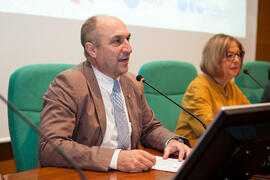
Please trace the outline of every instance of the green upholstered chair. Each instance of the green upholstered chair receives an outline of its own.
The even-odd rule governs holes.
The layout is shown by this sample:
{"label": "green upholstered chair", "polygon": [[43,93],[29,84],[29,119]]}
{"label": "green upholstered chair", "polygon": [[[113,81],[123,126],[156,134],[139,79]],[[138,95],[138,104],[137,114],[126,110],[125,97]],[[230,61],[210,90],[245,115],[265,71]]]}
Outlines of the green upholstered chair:
{"label": "green upholstered chair", "polygon": [[254,80],[243,72],[246,68],[251,75],[255,79],[265,88],[266,87],[269,80],[270,64],[269,62],[261,61],[253,61],[251,62],[247,62],[243,63],[243,66],[241,71],[238,77],[235,78],[235,82],[245,95],[250,101],[252,103],[259,103],[261,100],[262,95],[264,91],[259,85],[254,82]]}
{"label": "green upholstered chair", "polygon": [[[173,61],[167,60],[165,61],[155,61],[144,64],[139,70],[139,74],[143,76],[147,82],[165,94],[173,100],[180,104],[181,104],[183,96],[187,87],[192,80],[197,76],[197,71],[195,67],[191,64],[187,62],[179,61]],[[178,119],[179,114],[181,109],[164,97],[146,85],[144,83],[144,86],[147,102],[153,111],[157,119],[157,120],[161,121],[166,128],[173,132],[175,129]]]}
{"label": "green upholstered chair", "polygon": [[[33,123],[38,127],[40,119],[40,114],[42,107],[43,100],[43,96],[52,80],[53,80],[58,73],[74,66],[70,64],[36,64],[34,65],[28,65],[20,68],[13,73],[10,78],[8,92],[8,100],[12,103]],[[17,172],[34,169],[37,165],[38,157],[38,134],[25,123],[12,109],[8,108],[8,116],[9,128],[11,140],[12,148],[16,166],[16,170]]]}

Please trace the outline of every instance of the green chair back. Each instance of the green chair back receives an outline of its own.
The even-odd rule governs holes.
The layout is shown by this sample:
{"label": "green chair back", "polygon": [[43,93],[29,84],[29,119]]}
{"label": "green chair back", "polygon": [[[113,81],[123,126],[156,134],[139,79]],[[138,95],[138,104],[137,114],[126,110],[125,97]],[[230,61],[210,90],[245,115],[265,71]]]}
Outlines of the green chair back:
{"label": "green chair back", "polygon": [[[39,126],[40,117],[40,113],[42,109],[43,96],[52,80],[56,77],[57,74],[65,70],[74,66],[75,65],[69,64],[36,64],[34,65],[28,65],[20,68],[14,72],[11,76],[9,81],[8,96],[8,100],[13,104],[33,123],[37,126]],[[8,108],[8,116],[9,128],[11,140],[12,148],[16,166],[16,171],[18,172],[22,171],[29,170],[36,168],[38,159],[38,134],[25,123],[12,109]]]}
{"label": "green chair back", "polygon": [[[179,104],[181,104],[183,96],[187,87],[192,80],[197,76],[197,71],[195,67],[191,64],[187,62],[166,60],[167,61],[155,61],[144,64],[139,70],[139,74],[143,76],[147,82],[165,94],[173,100]],[[164,97],[151,88],[144,84],[144,88],[147,102],[154,113],[157,119],[157,120],[161,121],[166,128],[173,132],[175,129],[180,111],[181,109]]]}
{"label": "green chair back", "polygon": [[264,91],[252,78],[244,73],[243,72],[246,68],[251,75],[255,79],[265,88],[266,87],[269,80],[270,64],[269,62],[261,61],[254,61],[252,62],[247,62],[243,63],[243,66],[241,71],[238,77],[235,78],[235,82],[251,103],[259,103],[261,100],[262,95]]}

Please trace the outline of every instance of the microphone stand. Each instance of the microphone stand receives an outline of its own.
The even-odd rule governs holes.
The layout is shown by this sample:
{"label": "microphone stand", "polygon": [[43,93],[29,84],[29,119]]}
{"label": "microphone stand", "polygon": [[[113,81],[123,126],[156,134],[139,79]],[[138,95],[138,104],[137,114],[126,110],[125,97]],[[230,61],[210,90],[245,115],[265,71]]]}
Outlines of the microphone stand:
{"label": "microphone stand", "polygon": [[53,143],[49,137],[43,133],[43,131],[37,127],[25,116],[10,102],[6,99],[0,94],[0,97],[8,106],[10,108],[20,117],[33,129],[42,137],[44,137],[47,141],[49,143],[64,157],[64,159],[72,165],[72,167],[74,167],[77,172],[82,180],[86,180],[86,179],[80,167],[73,161],[71,157],[66,154],[63,150]]}
{"label": "microphone stand", "polygon": [[146,84],[150,87],[152,88],[159,93],[165,97],[177,106],[183,110],[194,118],[198,120],[204,128],[204,129],[208,128],[206,126],[197,116],[190,112],[186,109],[180,105],[178,104],[166,95],[151,85],[145,81],[143,77],[139,75],[137,76],[137,80],[142,82]]}
{"label": "microphone stand", "polygon": [[252,79],[253,79],[253,80],[257,85],[263,89],[265,89],[253,76],[249,73],[247,69],[246,68],[243,72],[247,75]]}

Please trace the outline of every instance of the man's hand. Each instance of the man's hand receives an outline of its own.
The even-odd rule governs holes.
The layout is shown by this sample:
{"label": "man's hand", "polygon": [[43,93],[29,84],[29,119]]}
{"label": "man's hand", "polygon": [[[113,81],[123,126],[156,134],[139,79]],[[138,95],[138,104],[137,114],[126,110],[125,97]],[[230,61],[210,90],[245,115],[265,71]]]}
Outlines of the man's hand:
{"label": "man's hand", "polygon": [[188,156],[190,154],[191,150],[188,146],[183,143],[180,142],[174,139],[171,139],[168,143],[164,150],[164,152],[163,159],[167,159],[170,155],[171,154],[178,152],[179,153],[178,158],[178,159],[180,162],[183,161],[184,157]]}
{"label": "man's hand", "polygon": [[117,169],[121,171],[128,172],[140,172],[147,171],[151,169],[154,164],[155,166],[156,161],[155,157],[151,154],[145,151],[141,150],[121,150],[118,157],[117,165]]}

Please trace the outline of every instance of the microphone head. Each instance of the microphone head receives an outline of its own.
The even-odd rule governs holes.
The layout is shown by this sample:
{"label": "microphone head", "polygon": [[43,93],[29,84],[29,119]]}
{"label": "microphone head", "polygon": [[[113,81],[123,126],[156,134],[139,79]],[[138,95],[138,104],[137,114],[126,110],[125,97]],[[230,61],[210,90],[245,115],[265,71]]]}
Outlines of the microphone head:
{"label": "microphone head", "polygon": [[243,72],[248,75],[249,75],[249,73],[247,69],[244,69]]}
{"label": "microphone head", "polygon": [[143,76],[139,75],[137,75],[136,78],[137,82],[138,81],[144,80]]}

